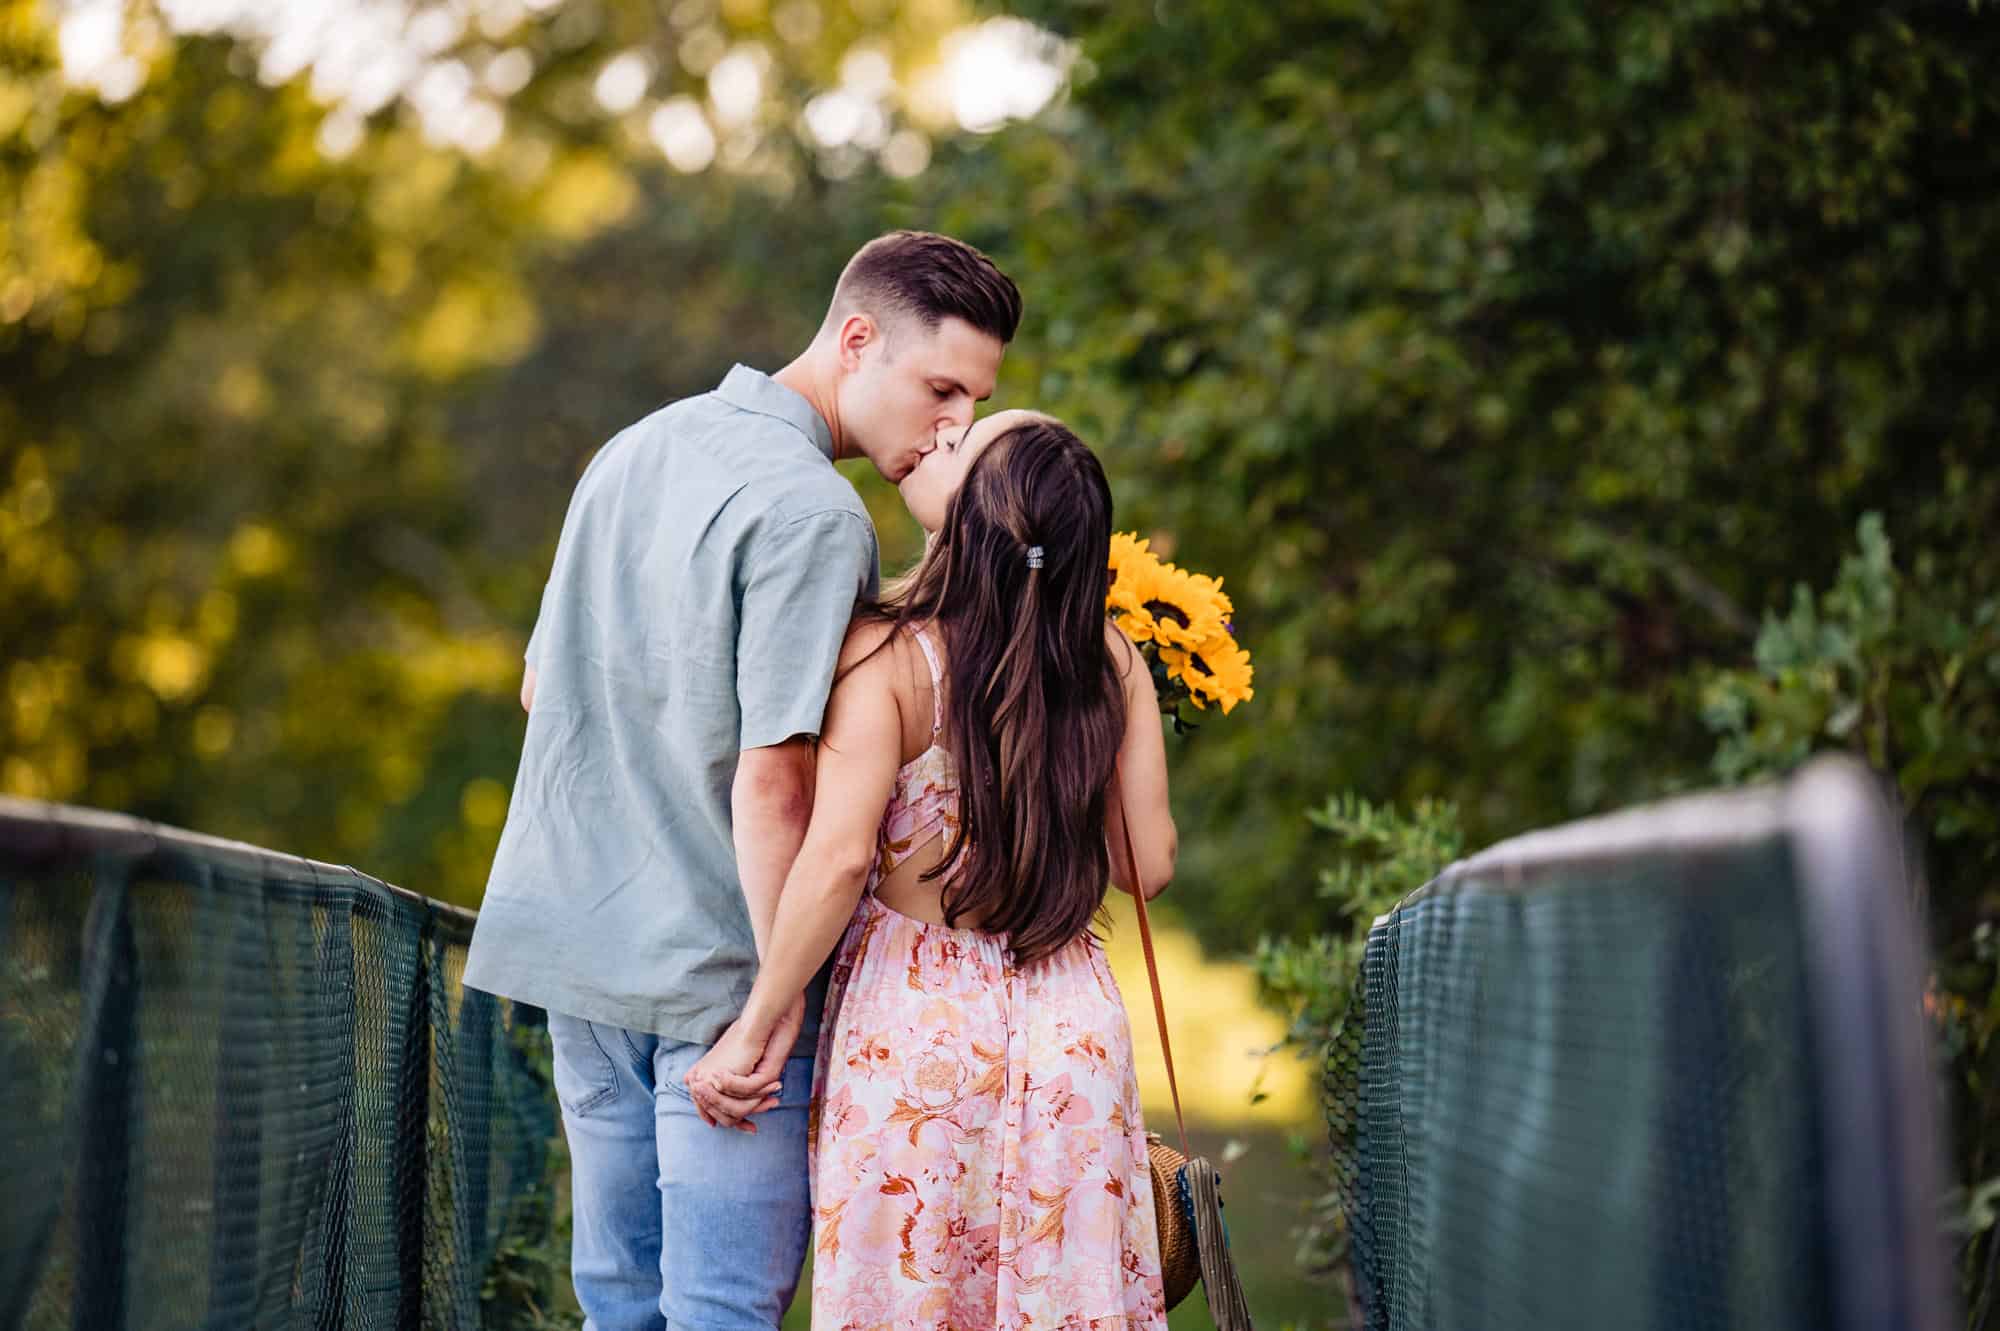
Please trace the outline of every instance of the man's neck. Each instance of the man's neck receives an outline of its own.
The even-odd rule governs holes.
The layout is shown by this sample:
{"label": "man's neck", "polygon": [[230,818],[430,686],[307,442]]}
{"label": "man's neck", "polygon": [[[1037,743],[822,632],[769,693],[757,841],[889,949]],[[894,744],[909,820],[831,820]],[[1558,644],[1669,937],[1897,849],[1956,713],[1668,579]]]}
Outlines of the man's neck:
{"label": "man's neck", "polygon": [[831,375],[824,370],[816,345],[809,348],[772,376],[773,381],[802,396],[827,424],[832,439],[833,459],[838,461],[851,456],[837,410]]}

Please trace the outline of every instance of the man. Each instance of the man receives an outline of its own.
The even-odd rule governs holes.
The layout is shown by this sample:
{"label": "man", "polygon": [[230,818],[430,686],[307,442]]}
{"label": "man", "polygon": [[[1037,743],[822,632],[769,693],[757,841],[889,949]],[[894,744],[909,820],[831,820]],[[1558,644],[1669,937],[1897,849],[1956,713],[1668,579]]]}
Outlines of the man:
{"label": "man", "polygon": [[992,386],[1021,314],[1017,287],[977,250],[944,236],[899,231],[870,242],[849,261],[812,345],[774,377],[737,365],[716,391],[670,405],[617,435],[586,467],[570,505],[528,652],[522,699],[530,718],[514,793],[466,967],[467,984],[548,1009],[558,1096],[572,1158],[573,1276],[589,1329],[775,1328],[796,1287],[810,1230],[805,1125],[823,982],[791,1016],[756,1075],[772,1095],[738,1100],[704,1085],[699,1106],[682,1078],[743,1007],[811,807],[812,749],[853,605],[877,587],[876,537],[863,504],[831,463],[863,455],[890,481],[901,480],[944,430],[963,431]]}

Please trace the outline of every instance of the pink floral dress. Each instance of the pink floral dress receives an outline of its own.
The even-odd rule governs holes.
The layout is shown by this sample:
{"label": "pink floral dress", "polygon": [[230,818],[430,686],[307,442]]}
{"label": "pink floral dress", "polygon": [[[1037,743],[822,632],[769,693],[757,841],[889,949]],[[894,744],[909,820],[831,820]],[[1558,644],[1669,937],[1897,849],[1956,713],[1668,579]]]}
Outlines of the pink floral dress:
{"label": "pink floral dress", "polygon": [[[1005,936],[917,921],[883,906],[873,894],[882,877],[941,832],[949,839],[957,827],[957,789],[950,756],[937,745],[942,702],[934,702],[932,746],[900,770],[881,828],[878,857],[859,907],[836,951],[816,1068],[812,1143],[816,1233],[812,1306],[814,1331],[970,1331],[974,1328],[1164,1328],[1166,1324],[1150,1175],[1125,1008],[1100,946],[1087,935],[1034,965],[1016,968]],[[932,643],[917,633],[939,698],[939,667]]]}

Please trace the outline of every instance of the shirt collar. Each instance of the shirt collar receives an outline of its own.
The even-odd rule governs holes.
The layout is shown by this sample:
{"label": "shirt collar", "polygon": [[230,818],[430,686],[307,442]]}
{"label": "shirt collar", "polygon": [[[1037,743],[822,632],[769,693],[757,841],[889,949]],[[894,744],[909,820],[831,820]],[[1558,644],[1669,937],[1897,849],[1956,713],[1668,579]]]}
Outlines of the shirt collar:
{"label": "shirt collar", "polygon": [[829,426],[814,407],[801,395],[761,372],[736,363],[716,390],[719,397],[742,410],[772,417],[792,426],[806,436],[829,461],[833,460],[834,444]]}

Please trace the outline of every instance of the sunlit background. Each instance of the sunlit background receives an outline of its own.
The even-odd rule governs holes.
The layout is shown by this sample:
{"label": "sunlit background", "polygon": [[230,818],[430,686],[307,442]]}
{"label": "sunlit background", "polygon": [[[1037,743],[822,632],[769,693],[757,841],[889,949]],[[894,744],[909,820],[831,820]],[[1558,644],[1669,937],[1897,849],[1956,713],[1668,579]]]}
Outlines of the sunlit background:
{"label": "sunlit background", "polygon": [[[987,133],[1036,114],[1060,91],[1074,56],[1074,49],[1024,20],[999,16],[977,21],[955,0],[855,4],[829,24],[819,3],[687,0],[662,7],[666,31],[630,31],[634,43],[601,56],[588,86],[598,109],[643,130],[673,169],[694,174],[718,163],[736,169],[773,169],[759,153],[786,113],[820,151],[819,170],[838,179],[871,160],[892,177],[912,177],[927,165],[934,135],[955,132]],[[136,95],[162,49],[180,34],[227,34],[255,50],[254,77],[272,87],[303,79],[314,100],[329,109],[316,142],[329,157],[342,157],[359,145],[367,118],[400,101],[414,110],[427,141],[481,157],[498,149],[507,135],[507,106],[537,75],[536,53],[519,42],[531,18],[554,14],[549,31],[559,50],[627,33],[630,20],[557,0],[502,0],[417,6],[392,0],[162,0],[151,14],[134,22],[127,0],[69,0],[57,4],[62,75],[114,105]],[[825,83],[799,106],[775,106],[767,95],[781,60]],[[861,36],[835,51],[834,41]]]}
{"label": "sunlit background", "polygon": [[[1291,1033],[1310,1050],[1343,1008],[1359,930],[1454,852],[1660,794],[1781,773],[1818,748],[1851,750],[1894,779],[1924,845],[1937,965],[1930,1010],[1951,1068],[1966,1287],[1991,1270],[1993,1144],[2000,1139],[2000,953],[1991,942],[2000,860],[2000,334],[1991,294],[2000,243],[2000,23],[1991,6],[1615,6],[1554,0],[1532,14],[1486,3],[983,0],[0,0],[0,793],[112,809],[360,868],[434,897],[476,905],[505,811],[522,733],[520,660],[571,486],[604,439],[665,401],[711,388],[735,361],[775,369],[809,338],[844,258],[890,226],[947,230],[987,249],[1022,283],[1028,310],[993,405],[1035,405],[1067,418],[1106,460],[1123,528],[1226,584],[1257,670],[1255,700],[1172,742],[1181,875],[1161,906],[1184,1090],[1209,1148],[1228,1155],[1259,1325],[1326,1321],[1344,1300],[1314,1274],[1340,1245],[1299,1203],[1322,1193],[1310,1060],[1262,1053]],[[896,570],[917,551],[915,528],[866,465],[847,464]],[[1110,935],[1142,1050],[1154,1045],[1129,921]],[[1148,1112],[1167,1117],[1158,1065],[1147,1067]]]}

